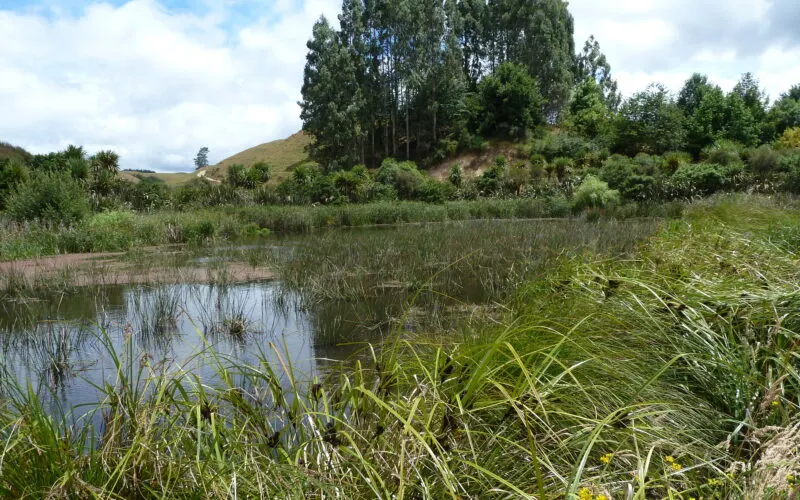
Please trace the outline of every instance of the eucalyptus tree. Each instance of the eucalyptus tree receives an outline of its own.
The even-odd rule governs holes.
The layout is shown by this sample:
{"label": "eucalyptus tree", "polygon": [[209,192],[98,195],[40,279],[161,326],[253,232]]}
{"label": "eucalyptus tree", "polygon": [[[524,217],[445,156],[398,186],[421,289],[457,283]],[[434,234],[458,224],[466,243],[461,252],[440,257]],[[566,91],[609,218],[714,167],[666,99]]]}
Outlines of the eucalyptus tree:
{"label": "eucalyptus tree", "polygon": [[610,110],[616,111],[621,103],[621,95],[618,91],[618,85],[615,79],[611,78],[611,67],[606,57],[601,51],[599,43],[592,34],[585,43],[581,52],[576,55],[574,75],[576,85],[582,85],[589,78],[595,81],[602,92],[603,98]]}
{"label": "eucalyptus tree", "polygon": [[303,99],[300,103],[304,131],[314,136],[315,140],[310,151],[313,158],[333,169],[363,161],[363,141],[365,134],[362,127],[361,120],[364,103],[363,93],[358,84],[355,59],[325,18],[323,17],[314,25],[312,38],[307,45],[309,50],[305,69],[302,91]]}

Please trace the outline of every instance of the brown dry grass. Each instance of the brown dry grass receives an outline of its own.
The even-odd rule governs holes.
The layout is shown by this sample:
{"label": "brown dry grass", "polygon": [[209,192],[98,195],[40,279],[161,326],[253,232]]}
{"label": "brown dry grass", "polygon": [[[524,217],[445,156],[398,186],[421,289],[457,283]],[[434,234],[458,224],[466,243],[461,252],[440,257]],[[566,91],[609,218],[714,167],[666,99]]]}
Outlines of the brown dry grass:
{"label": "brown dry grass", "polygon": [[266,162],[272,166],[273,182],[279,182],[285,179],[292,168],[309,160],[305,148],[312,142],[312,138],[301,131],[296,133],[285,139],[278,140],[259,145],[241,152],[221,161],[216,165],[203,169],[208,177],[212,179],[222,179],[230,166],[234,164],[242,164],[247,168],[260,161]]}
{"label": "brown dry grass", "polygon": [[774,428],[764,429],[762,433],[773,436],[762,446],[760,459],[756,462],[748,490],[745,493],[745,498],[762,499],[797,498],[798,492],[797,475],[800,470],[800,456],[797,451],[800,444],[800,423],[788,428]]}
{"label": "brown dry grass", "polygon": [[[241,164],[248,168],[257,162],[262,161],[272,165],[273,183],[278,183],[285,179],[294,167],[309,160],[305,149],[312,141],[311,137],[300,131],[286,138],[262,144],[236,154],[223,160],[217,164],[201,169],[197,172],[159,173],[138,174],[157,178],[172,186],[184,184],[199,176],[204,176],[213,181],[218,181],[224,178],[229,167],[234,164]],[[140,181],[135,172],[120,172],[120,179],[132,182]]]}
{"label": "brown dry grass", "polygon": [[175,186],[183,184],[198,176],[196,173],[186,173],[182,172],[178,173],[139,173],[122,171],[119,175],[120,179],[131,182],[139,182],[139,176],[152,177],[159,179],[171,186]]}
{"label": "brown dry grass", "polygon": [[177,266],[156,262],[154,257],[180,253],[180,249],[168,253],[166,247],[155,247],[144,249],[153,257],[136,262],[123,260],[125,253],[70,254],[9,262],[0,262],[0,289],[8,288],[13,280],[36,288],[58,281],[63,285],[76,286],[97,286],[131,284],[156,284],[190,282],[198,283],[215,282],[222,278],[229,283],[242,283],[275,278],[274,272],[261,267],[255,267],[239,262],[229,262],[216,266],[193,265],[187,266]]}

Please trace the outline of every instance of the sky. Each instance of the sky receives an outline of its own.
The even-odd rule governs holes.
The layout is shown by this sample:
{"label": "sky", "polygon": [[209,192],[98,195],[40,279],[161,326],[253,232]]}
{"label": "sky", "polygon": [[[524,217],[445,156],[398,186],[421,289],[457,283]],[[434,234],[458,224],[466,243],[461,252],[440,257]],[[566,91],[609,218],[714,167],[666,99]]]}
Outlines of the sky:
{"label": "sky", "polygon": [[[110,148],[122,155],[121,168],[189,171],[198,148],[208,146],[212,164],[256,144],[286,137],[300,129],[299,101],[306,47],[313,23],[322,14],[335,21],[342,0],[63,0],[0,0],[0,139],[38,153],[60,150],[70,144],[82,144],[90,152]],[[800,2],[795,0],[572,0],[569,7],[575,19],[575,37],[578,48],[591,33],[598,39],[624,95],[643,89],[651,82],[661,82],[676,92],[694,71],[703,72],[728,91],[745,71],[754,72],[773,99],[800,80]]]}

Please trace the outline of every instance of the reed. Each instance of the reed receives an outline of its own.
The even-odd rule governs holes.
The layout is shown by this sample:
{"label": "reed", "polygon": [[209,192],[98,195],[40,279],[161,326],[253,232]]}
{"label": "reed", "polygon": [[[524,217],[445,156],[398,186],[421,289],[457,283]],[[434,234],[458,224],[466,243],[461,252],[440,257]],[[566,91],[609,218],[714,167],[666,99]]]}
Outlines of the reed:
{"label": "reed", "polygon": [[[797,424],[800,395],[797,352],[800,263],[793,246],[800,231],[800,217],[794,206],[760,198],[721,198],[691,207],[681,220],[666,222],[630,255],[584,251],[563,255],[551,271],[521,281],[508,299],[506,311],[493,322],[467,328],[450,338],[400,333],[378,346],[368,346],[352,364],[322,379],[303,379],[278,343],[246,365],[207,349],[198,353],[217,373],[213,385],[178,367],[157,366],[136,355],[130,339],[120,350],[101,335],[98,339],[115,361],[115,378],[105,383],[97,406],[54,416],[45,411],[34,392],[7,382],[5,404],[0,407],[0,494],[11,497],[82,497],[159,498],[236,497],[451,498],[752,498],[755,491],[790,497],[797,486],[792,474],[800,465],[796,455],[788,454],[766,484],[776,447]],[[101,430],[84,425],[95,414],[103,414]]]}

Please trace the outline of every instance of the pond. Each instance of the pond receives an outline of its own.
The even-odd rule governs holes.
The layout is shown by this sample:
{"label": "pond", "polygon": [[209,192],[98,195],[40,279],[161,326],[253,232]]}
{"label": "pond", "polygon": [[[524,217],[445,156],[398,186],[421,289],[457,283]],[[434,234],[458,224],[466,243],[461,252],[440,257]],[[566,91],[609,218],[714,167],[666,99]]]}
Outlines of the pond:
{"label": "pond", "polygon": [[[0,304],[0,351],[7,384],[35,392],[49,411],[79,414],[102,400],[104,387],[117,383],[119,361],[127,351],[129,365],[147,364],[165,372],[191,373],[205,384],[213,385],[225,363],[247,366],[268,363],[287,373],[282,383],[291,384],[290,377],[309,381],[324,377],[333,367],[367,354],[366,343],[376,344],[397,334],[409,336],[431,334],[457,341],[458,329],[471,318],[491,316],[505,310],[500,304],[521,284],[544,274],[559,260],[587,252],[614,257],[624,255],[658,224],[655,220],[583,222],[579,220],[553,221],[481,221],[324,231],[204,249],[152,249],[83,260],[68,270],[49,267],[49,274],[37,268],[38,276],[18,272],[26,263],[4,265],[5,295]],[[38,286],[19,286],[24,279]]]}

